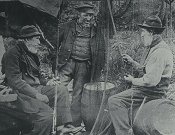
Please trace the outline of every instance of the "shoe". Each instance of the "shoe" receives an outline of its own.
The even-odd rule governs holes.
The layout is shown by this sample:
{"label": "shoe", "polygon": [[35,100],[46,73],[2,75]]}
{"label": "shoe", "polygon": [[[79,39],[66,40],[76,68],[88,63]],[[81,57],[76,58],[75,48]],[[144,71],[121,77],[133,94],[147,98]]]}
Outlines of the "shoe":
{"label": "shoe", "polygon": [[83,132],[84,132],[85,128],[84,130],[85,127],[81,126],[77,127],[72,126],[74,125],[69,124],[65,126],[63,126],[57,127],[57,131],[59,134],[60,135],[77,135]]}
{"label": "shoe", "polygon": [[75,127],[73,125],[69,124],[65,126],[63,126],[57,127],[57,132],[61,135],[65,134],[64,135],[74,132],[73,131]]}
{"label": "shoe", "polygon": [[72,132],[74,134],[76,134],[80,132],[84,132],[85,131],[85,127],[81,126],[77,127],[75,127]]}

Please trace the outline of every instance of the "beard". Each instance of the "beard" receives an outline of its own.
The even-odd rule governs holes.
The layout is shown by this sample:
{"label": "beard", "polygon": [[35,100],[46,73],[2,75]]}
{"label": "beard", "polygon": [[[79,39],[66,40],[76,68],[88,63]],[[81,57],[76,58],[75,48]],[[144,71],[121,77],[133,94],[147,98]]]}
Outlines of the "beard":
{"label": "beard", "polygon": [[85,19],[80,22],[80,23],[83,27],[87,28],[85,27],[90,27],[91,26],[91,22]]}
{"label": "beard", "polygon": [[84,27],[87,28],[92,26],[94,21],[92,20],[88,21],[87,19],[79,19],[78,22],[80,24]]}
{"label": "beard", "polygon": [[86,27],[91,27],[91,23],[89,22],[84,22],[82,25],[82,26],[88,28]]}
{"label": "beard", "polygon": [[37,48],[33,47],[31,47],[27,46],[29,52],[34,53],[32,54],[37,54],[38,50]]}

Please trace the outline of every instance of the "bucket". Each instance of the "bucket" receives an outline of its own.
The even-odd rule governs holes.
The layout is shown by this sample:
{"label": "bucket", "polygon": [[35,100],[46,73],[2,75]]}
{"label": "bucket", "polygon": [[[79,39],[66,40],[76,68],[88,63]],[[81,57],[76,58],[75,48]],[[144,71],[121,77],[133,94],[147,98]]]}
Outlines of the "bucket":
{"label": "bucket", "polygon": [[144,104],[140,111],[135,120],[133,129],[135,134],[136,135],[175,135],[175,101],[173,101],[166,99],[156,99],[158,100],[153,100]]}
{"label": "bucket", "polygon": [[[92,128],[98,115],[102,100],[103,94],[105,87],[105,83],[103,82],[99,82],[95,83],[88,83],[84,85],[83,94],[82,92],[81,107],[81,113],[83,121],[85,125],[87,131],[90,131]],[[115,85],[111,83],[107,82],[106,84],[105,97],[103,107],[103,111],[108,110],[107,104],[108,98],[116,93]],[[104,123],[103,125],[105,125]]]}

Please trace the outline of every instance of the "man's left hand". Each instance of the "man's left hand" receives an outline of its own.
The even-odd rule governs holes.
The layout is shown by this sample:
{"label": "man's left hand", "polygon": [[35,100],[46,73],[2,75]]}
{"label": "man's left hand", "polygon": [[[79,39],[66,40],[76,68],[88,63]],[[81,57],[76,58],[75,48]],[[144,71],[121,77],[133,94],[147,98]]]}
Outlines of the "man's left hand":
{"label": "man's left hand", "polygon": [[129,82],[133,82],[131,81],[135,78],[133,76],[129,75],[125,76],[124,75],[124,79]]}

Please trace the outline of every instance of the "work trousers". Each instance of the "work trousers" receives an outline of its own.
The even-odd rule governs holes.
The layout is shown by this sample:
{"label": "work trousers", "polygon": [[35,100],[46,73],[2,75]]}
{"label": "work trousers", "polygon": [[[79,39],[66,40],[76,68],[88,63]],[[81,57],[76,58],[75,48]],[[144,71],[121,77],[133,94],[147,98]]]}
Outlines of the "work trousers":
{"label": "work trousers", "polygon": [[61,81],[63,85],[67,86],[72,79],[73,79],[73,91],[72,95],[71,112],[73,121],[73,125],[76,126],[80,126],[82,121],[81,116],[81,100],[83,87],[85,83],[90,82],[90,65],[89,61],[81,61],[73,59],[69,59],[69,61],[59,70],[60,78]]}
{"label": "work trousers", "polygon": [[112,96],[108,99],[109,111],[112,122],[115,129],[115,131],[116,135],[131,135],[132,130],[132,126],[136,112],[142,103],[145,97],[146,97],[145,103],[152,100],[158,99],[163,97],[164,95],[163,93],[155,92],[153,90],[141,87],[141,88],[134,87],[130,89],[129,89],[117,94]]}
{"label": "work trousers", "polygon": [[[45,104],[45,103],[38,100],[22,94],[20,93],[18,93],[18,97],[17,101],[11,103],[11,104],[13,107],[11,108],[16,110],[14,114],[10,114],[11,116],[16,118],[22,120],[32,124],[32,130],[28,133],[24,135],[49,135],[51,134],[53,118],[53,110],[54,102],[55,90],[55,86],[44,86],[40,85],[35,87],[39,92],[48,96],[49,100],[49,104]],[[59,85],[57,88],[58,97],[57,104],[57,120],[58,124],[62,123],[64,124],[65,123],[72,122],[72,119],[70,111],[70,105],[67,87]],[[17,113],[21,114],[21,112],[25,113],[27,117],[20,117],[20,116],[22,115],[17,115],[19,114]]]}

